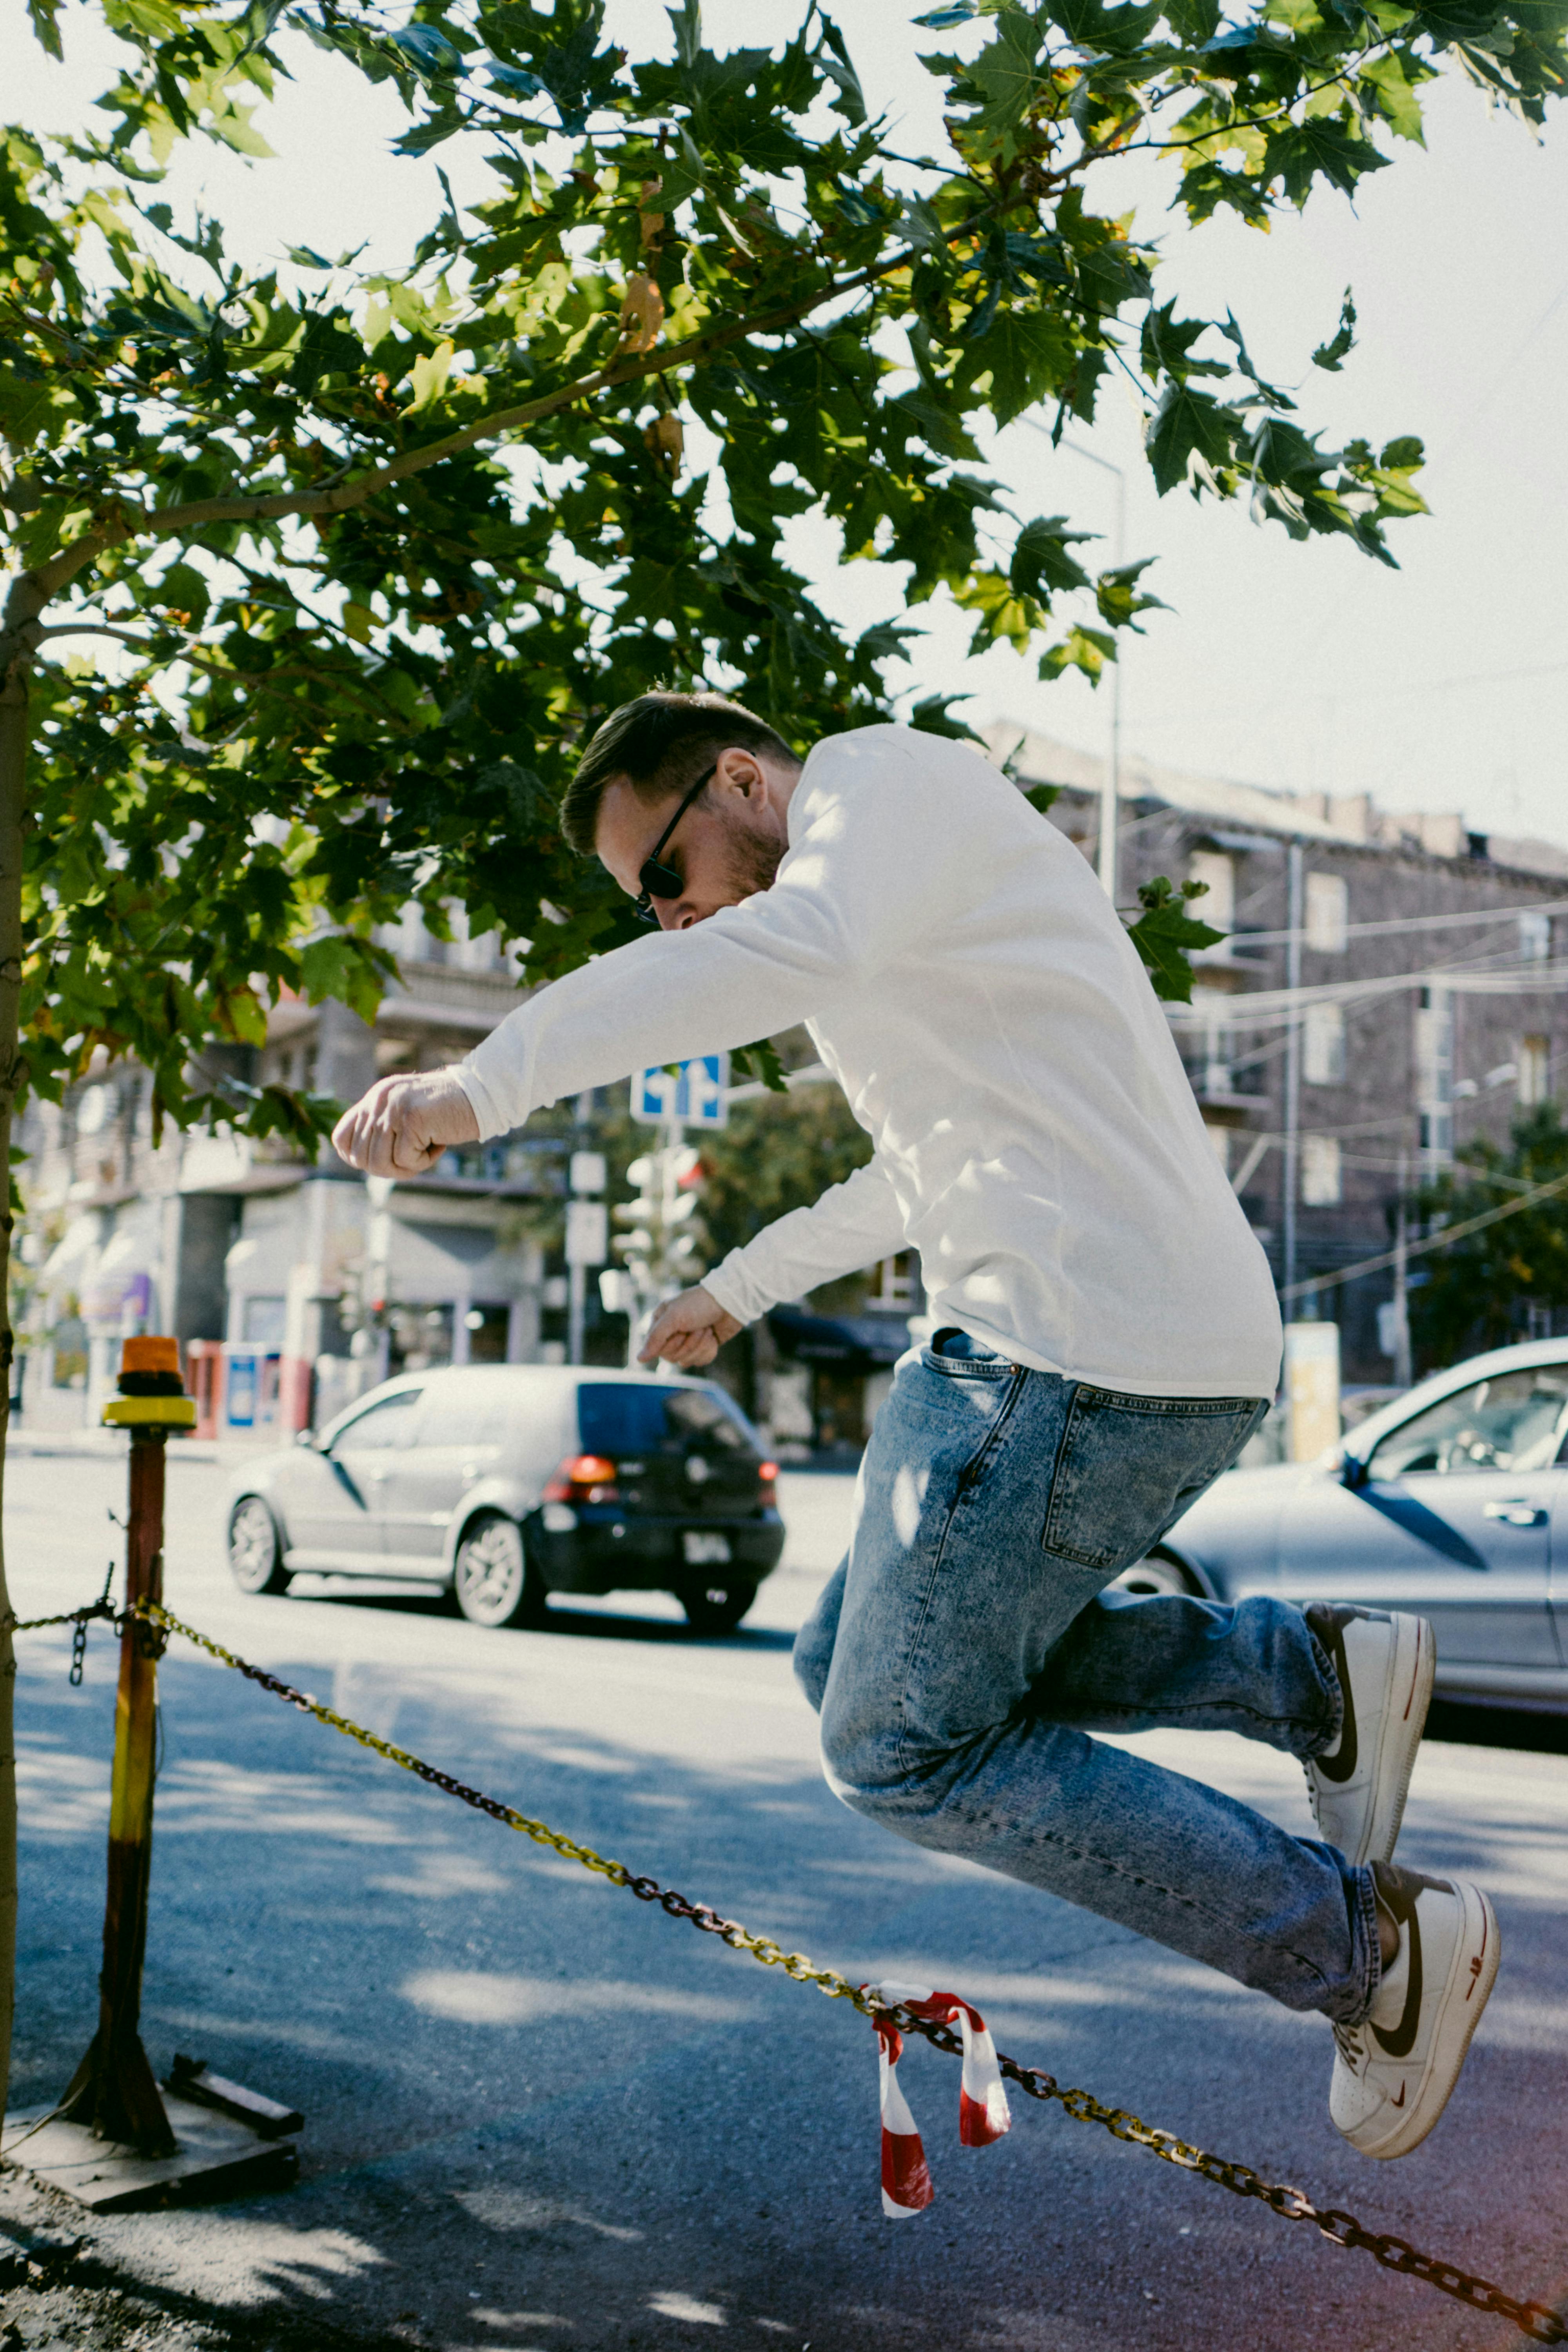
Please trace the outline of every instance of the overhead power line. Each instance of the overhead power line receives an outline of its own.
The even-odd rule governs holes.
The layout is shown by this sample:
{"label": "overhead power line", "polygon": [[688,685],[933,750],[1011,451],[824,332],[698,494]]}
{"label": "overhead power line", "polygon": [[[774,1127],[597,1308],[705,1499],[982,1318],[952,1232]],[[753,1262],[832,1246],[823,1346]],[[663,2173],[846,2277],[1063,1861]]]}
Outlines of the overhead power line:
{"label": "overhead power line", "polygon": [[1343,1006],[1420,987],[1439,987],[1455,993],[1510,995],[1555,993],[1568,988],[1568,961],[1500,971],[1479,971],[1460,967],[1430,966],[1412,971],[1370,979],[1309,985],[1299,988],[1226,993],[1223,1011],[1212,1004],[1166,1004],[1167,1018],[1178,1029],[1205,1029],[1216,1024],[1234,1030],[1293,1022],[1301,1009],[1315,1003],[1336,1003]]}
{"label": "overhead power line", "polygon": [[[1405,1256],[1410,1259],[1447,1248],[1458,1241],[1568,1190],[1568,1173],[1535,1187],[1519,1197],[1405,1246]],[[1360,1276],[1392,1266],[1400,1253],[1391,1250],[1320,1276],[1293,1282],[1280,1290],[1281,1300],[1325,1289]]]}
{"label": "overhead power line", "polygon": [[[1418,930],[1452,928],[1514,920],[1525,914],[1552,915],[1568,911],[1568,898],[1487,909],[1398,918],[1346,925],[1343,935],[1347,940]],[[1289,930],[1234,932],[1229,935],[1231,941],[1251,947],[1287,944],[1293,936]],[[1310,949],[1313,943],[1309,930],[1303,929],[1302,943]]]}

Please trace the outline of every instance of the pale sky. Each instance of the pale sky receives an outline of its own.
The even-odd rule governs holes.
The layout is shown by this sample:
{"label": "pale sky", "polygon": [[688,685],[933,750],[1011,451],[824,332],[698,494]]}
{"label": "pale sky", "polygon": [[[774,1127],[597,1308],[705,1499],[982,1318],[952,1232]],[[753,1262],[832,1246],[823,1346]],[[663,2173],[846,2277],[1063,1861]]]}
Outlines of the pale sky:
{"label": "pale sky", "polygon": [[[1124,743],[1158,762],[1283,788],[1370,791],[1384,807],[1461,810],[1472,828],[1568,841],[1567,451],[1561,383],[1568,370],[1568,123],[1551,121],[1543,144],[1457,77],[1426,87],[1428,148],[1394,142],[1394,167],[1363,182],[1355,206],[1329,191],[1265,236],[1222,218],[1194,233],[1164,209],[1173,174],[1147,158],[1102,168],[1092,196],[1108,209],[1139,208],[1138,234],[1161,236],[1170,259],[1159,293],[1194,312],[1236,310],[1257,364],[1276,382],[1301,384],[1301,422],[1326,438],[1419,433],[1431,458],[1423,484],[1434,515],[1390,529],[1397,572],[1372,563],[1342,541],[1298,545],[1236,509],[1154,497],[1130,392],[1110,391],[1089,445],[1127,471],[1127,554],[1159,558],[1146,583],[1172,605],[1124,655]],[[388,154],[403,118],[395,98],[290,37],[282,46],[297,78],[258,119],[279,160],[251,166],[202,142],[182,156],[167,194],[178,205],[198,199],[225,222],[231,251],[259,261],[299,243],[330,253],[372,239],[366,260],[396,266],[439,206],[432,164]],[[893,687],[972,693],[971,721],[1009,717],[1093,751],[1105,742],[1110,698],[1072,678],[1047,687],[1005,647],[970,663],[961,616],[926,606],[930,640]],[[21,0],[0,0],[0,50],[8,65],[0,113],[37,127],[73,128],[109,78],[114,48],[86,7],[66,5],[67,65],[54,66],[26,33]],[[870,105],[889,110],[906,152],[927,150],[941,137],[934,83],[917,63],[918,50],[952,43],[909,26],[922,1],[837,0]],[[1083,528],[1112,530],[1112,478],[1016,425],[989,455],[1025,513],[1069,511]],[[831,608],[859,624],[902,609],[900,577],[871,565],[839,566],[831,533],[805,526],[796,544]],[[610,34],[640,53],[668,50],[668,19],[656,0],[611,0]],[[1338,377],[1310,369],[1307,355],[1331,332],[1347,283],[1360,311],[1360,346]],[[709,0],[706,36],[719,48],[758,38],[755,0]],[[437,152],[461,200],[488,191],[477,157],[450,143]]]}

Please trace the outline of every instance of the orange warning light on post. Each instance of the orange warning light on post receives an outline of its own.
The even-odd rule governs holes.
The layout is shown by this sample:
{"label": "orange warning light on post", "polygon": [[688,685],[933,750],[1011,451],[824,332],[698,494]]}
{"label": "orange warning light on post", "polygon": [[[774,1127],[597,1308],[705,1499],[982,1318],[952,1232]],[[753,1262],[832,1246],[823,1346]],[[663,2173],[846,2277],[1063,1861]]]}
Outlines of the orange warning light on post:
{"label": "orange warning light on post", "polygon": [[195,1405],[186,1393],[181,1373],[178,1339],[165,1336],[142,1336],[124,1339],[118,1385],[120,1395],[106,1402],[101,1416],[106,1426],[185,1428],[195,1425]]}

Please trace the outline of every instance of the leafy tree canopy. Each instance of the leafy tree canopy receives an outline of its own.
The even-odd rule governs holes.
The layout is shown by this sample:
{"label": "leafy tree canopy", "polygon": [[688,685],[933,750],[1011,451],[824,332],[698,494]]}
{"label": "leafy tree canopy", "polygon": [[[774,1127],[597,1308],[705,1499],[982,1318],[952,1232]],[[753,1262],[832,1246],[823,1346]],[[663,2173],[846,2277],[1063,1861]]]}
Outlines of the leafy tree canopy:
{"label": "leafy tree canopy", "polygon": [[[553,809],[578,735],[624,698],[658,683],[731,689],[800,742],[885,714],[913,625],[837,630],[783,553],[784,525],[809,510],[837,525],[847,555],[902,566],[911,608],[944,588],[973,615],[977,647],[1000,638],[1094,677],[1151,603],[1136,564],[1100,572],[1065,516],[1019,513],[985,473],[975,436],[1031,408],[1087,421],[1113,374],[1137,385],[1158,488],[1250,502],[1296,538],[1334,533],[1385,562],[1384,524],[1420,510],[1418,441],[1321,448],[1289,391],[1259,376],[1237,320],[1186,318],[1157,290],[1158,256],[1131,216],[1098,209],[1117,158],[1159,149],[1194,221],[1227,208],[1258,226],[1322,184],[1347,194],[1421,130],[1420,88],[1447,61],[1531,123],[1563,83],[1562,0],[1269,0],[1234,22],[1211,0],[1049,0],[1037,7],[959,0],[927,12],[951,145],[939,158],[904,156],[832,19],[812,0],[794,36],[721,56],[705,46],[696,0],[672,9],[668,54],[635,57],[607,41],[597,0],[94,0],[124,50],[103,129],[60,140],[0,131],[0,423],[16,579],[0,637],[0,825],[26,821],[21,1075],[51,1092],[100,1045],[140,1058],[172,1113],[311,1133],[325,1108],[276,1090],[240,1100],[189,1084],[204,1040],[257,1041],[280,990],[372,1007],[388,966],[373,931],[413,896],[526,941],[529,976],[546,979],[626,935],[619,894],[559,844]],[[218,222],[178,216],[158,191],[178,142],[204,137],[266,161],[251,115],[276,83],[284,26],[399,93],[407,155],[478,142],[494,182],[488,202],[447,206],[395,276],[301,248],[258,270],[228,257]],[[126,673],[109,682],[84,658],[87,631],[117,637]],[[1355,329],[1350,300],[1311,362],[1340,368]],[[58,56],[67,24],[58,0],[31,0],[37,37]],[[952,728],[941,701],[915,706],[915,722]],[[17,978],[0,939],[0,996]]]}
{"label": "leafy tree canopy", "polygon": [[[1411,1280],[1409,1307],[1413,1342],[1420,1363],[1428,1368],[1459,1360],[1466,1355],[1529,1337],[1530,1307],[1559,1317],[1568,1311],[1568,1192],[1559,1192],[1433,1252]],[[1559,1105],[1548,1101],[1516,1118],[1507,1149],[1484,1139],[1460,1150],[1455,1171],[1420,1191],[1415,1205],[1421,1216],[1457,1224],[1495,1210],[1531,1190],[1568,1177],[1568,1134]]]}

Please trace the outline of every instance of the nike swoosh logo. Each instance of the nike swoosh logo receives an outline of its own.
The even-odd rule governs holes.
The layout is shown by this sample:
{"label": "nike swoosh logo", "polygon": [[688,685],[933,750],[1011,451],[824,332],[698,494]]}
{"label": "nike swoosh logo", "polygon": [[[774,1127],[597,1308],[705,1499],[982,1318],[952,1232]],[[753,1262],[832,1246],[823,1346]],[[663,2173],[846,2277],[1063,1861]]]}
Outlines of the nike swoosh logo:
{"label": "nike swoosh logo", "polygon": [[1391,2103],[1394,2107],[1403,2107],[1405,2102],[1405,2083],[1402,2080],[1399,2094]]}
{"label": "nike swoosh logo", "polygon": [[[1408,1906],[1409,1970],[1405,2007],[1398,2027],[1388,2032],[1373,2024],[1370,2030],[1387,2055],[1396,2058],[1407,2058],[1415,2044],[1423,1995],[1421,1940],[1415,1903],[1412,1900]],[[1391,1903],[1390,1907],[1397,1912],[1402,1906]]]}
{"label": "nike swoosh logo", "polygon": [[1312,1759],[1314,1770],[1334,1784],[1345,1782],[1353,1776],[1358,1759],[1357,1732],[1342,1628],[1337,1624],[1331,1629],[1327,1644],[1342,1696],[1342,1726],[1336,1753],[1331,1757],[1320,1754]]}

